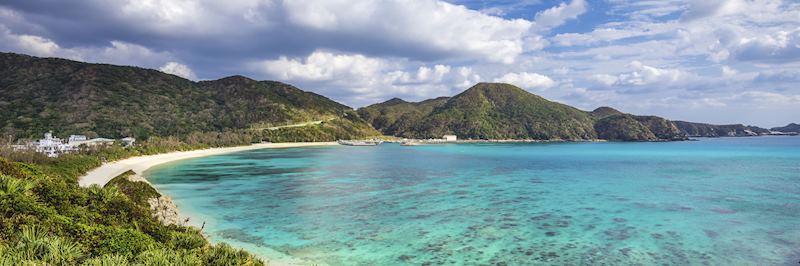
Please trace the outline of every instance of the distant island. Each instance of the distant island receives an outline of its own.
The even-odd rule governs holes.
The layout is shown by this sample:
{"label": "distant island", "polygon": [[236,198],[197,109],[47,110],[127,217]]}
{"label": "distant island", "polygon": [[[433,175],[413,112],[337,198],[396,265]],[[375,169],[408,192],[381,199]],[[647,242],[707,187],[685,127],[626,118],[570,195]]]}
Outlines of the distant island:
{"label": "distant island", "polygon": [[769,129],[773,132],[778,132],[790,134],[795,134],[800,133],[800,124],[792,123],[791,123],[786,126],[782,127],[776,127]]}

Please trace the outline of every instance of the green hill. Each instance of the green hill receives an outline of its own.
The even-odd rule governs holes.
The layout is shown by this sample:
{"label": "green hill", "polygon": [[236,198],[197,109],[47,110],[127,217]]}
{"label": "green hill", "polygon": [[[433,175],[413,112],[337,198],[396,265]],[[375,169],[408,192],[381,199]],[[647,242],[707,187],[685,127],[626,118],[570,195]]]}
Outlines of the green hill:
{"label": "green hill", "polygon": [[[549,101],[511,85],[495,83],[480,83],[451,98],[439,98],[418,103],[407,103],[398,99],[360,109],[360,113],[372,121],[373,126],[387,134],[413,138],[438,138],[446,134],[455,134],[461,138],[482,139],[590,139],[595,138],[591,117],[583,111],[561,104]],[[363,114],[382,114],[383,116],[366,115]]]}
{"label": "green hill", "polygon": [[596,109],[591,112],[590,113],[591,116],[596,119],[600,119],[611,116],[625,114],[613,108],[605,106]]}
{"label": "green hill", "polygon": [[358,110],[359,115],[384,134],[389,135],[396,135],[396,132],[414,130],[412,126],[420,122],[419,120],[431,113],[434,109],[443,105],[450,98],[446,97],[431,99],[416,103],[408,102],[398,98],[394,98],[385,102],[368,106]]}
{"label": "green hill", "polygon": [[511,85],[494,83],[480,83],[452,98],[443,97],[416,103],[407,102],[400,99],[393,99],[386,102],[365,107],[358,110],[359,114],[384,134],[412,138],[438,138],[446,134],[455,134],[461,138],[482,139],[537,139],[544,140],[557,139],[570,140],[601,139],[626,141],[683,140],[685,136],[671,121],[655,116],[638,116],[626,114],[609,107],[601,107],[591,112],[585,112],[566,105],[550,101]]}
{"label": "green hill", "polygon": [[346,120],[338,124],[349,124],[358,131],[343,130],[346,136],[377,135],[351,108],[314,93],[304,91],[287,84],[271,81],[257,81],[241,76],[234,76],[212,81],[195,82],[154,70],[135,67],[93,64],[53,58],[40,58],[9,53],[0,53],[0,87],[3,92],[0,96],[0,132],[5,136],[10,134],[19,137],[35,137],[48,130],[54,130],[58,135],[79,134],[117,138],[125,136],[133,136],[143,139],[153,136],[184,136],[197,132],[225,132],[319,120],[339,119]]}
{"label": "green hill", "polygon": [[657,116],[639,116],[622,113],[603,116],[595,121],[594,127],[600,139],[620,141],[645,141],[668,140],[684,140],[688,137],[681,131],[677,127],[673,122]]}

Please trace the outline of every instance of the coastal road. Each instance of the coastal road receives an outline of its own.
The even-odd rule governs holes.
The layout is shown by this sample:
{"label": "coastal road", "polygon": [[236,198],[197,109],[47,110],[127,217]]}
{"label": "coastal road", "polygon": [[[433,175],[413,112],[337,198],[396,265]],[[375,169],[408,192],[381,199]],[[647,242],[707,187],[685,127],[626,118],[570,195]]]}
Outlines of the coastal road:
{"label": "coastal road", "polygon": [[262,128],[257,128],[253,130],[264,130],[262,129],[271,130],[275,130],[283,128],[301,127],[311,125],[315,125],[319,124],[336,119],[337,118],[329,118],[329,119],[313,121],[294,124],[279,126],[270,127]]}

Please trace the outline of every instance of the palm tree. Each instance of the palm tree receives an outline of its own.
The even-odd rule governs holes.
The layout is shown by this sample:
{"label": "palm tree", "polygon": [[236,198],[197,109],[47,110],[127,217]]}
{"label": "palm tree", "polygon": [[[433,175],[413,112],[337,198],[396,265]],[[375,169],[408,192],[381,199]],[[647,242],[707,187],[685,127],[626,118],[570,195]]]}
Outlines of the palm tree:
{"label": "palm tree", "polygon": [[51,237],[44,231],[35,226],[24,226],[15,245],[8,247],[0,248],[0,265],[76,265],[83,255],[79,245],[66,239],[58,237]]}
{"label": "palm tree", "polygon": [[130,264],[126,257],[121,255],[113,254],[107,254],[102,256],[86,260],[83,264],[83,266],[126,266],[130,265]]}
{"label": "palm tree", "polygon": [[21,195],[32,195],[31,190],[35,187],[36,183],[31,181],[27,180],[20,179],[5,175],[0,175],[0,196]]}

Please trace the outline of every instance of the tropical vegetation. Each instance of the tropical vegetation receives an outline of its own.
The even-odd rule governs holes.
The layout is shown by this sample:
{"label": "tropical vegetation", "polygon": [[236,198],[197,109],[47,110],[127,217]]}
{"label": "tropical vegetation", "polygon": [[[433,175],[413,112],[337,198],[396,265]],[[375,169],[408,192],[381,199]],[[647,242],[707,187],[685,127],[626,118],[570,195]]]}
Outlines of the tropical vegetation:
{"label": "tropical vegetation", "polygon": [[16,161],[0,157],[0,265],[265,265],[253,255],[224,244],[211,245],[197,228],[178,225],[164,225],[153,214],[146,200],[162,196],[146,182],[127,180],[128,173],[116,178],[104,187],[95,186],[87,188],[78,186],[77,178],[88,170],[97,166],[106,158],[117,158],[166,149],[162,147],[138,148],[123,148],[119,146],[78,154],[70,154],[55,158],[37,157],[33,155],[16,155]]}

